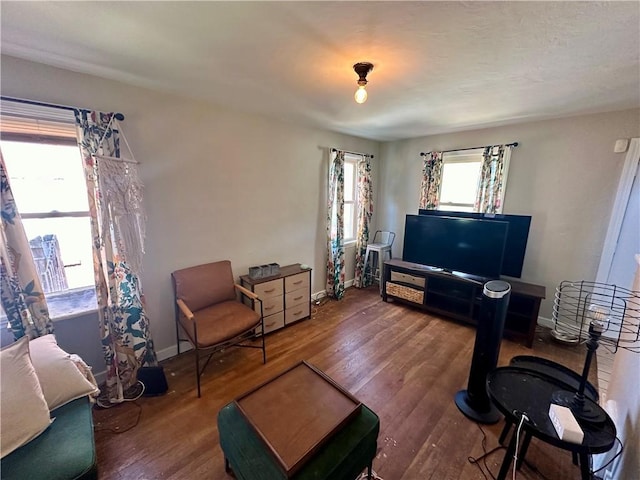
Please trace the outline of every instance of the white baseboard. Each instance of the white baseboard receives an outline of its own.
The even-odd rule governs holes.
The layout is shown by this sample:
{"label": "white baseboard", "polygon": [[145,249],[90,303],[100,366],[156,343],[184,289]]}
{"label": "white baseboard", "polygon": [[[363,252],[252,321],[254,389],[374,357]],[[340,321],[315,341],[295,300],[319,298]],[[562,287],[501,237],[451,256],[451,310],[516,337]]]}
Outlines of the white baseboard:
{"label": "white baseboard", "polygon": [[[156,353],[158,361],[162,361],[177,355],[177,345],[174,345],[158,351]],[[93,372],[95,378],[98,385],[103,384],[106,380],[106,369],[100,372]],[[190,344],[184,343],[181,347],[181,353],[192,349],[193,348]]]}
{"label": "white baseboard", "polygon": [[[328,296],[326,290],[321,290],[321,291],[314,293],[312,293],[311,297],[312,301],[316,301]],[[350,279],[352,280],[347,280],[345,283],[345,288],[353,287],[354,283],[354,279]]]}
{"label": "white baseboard", "polygon": [[322,291],[315,293],[314,293],[311,295],[312,301],[317,301],[327,296],[326,290],[322,290]]}
{"label": "white baseboard", "polygon": [[539,316],[537,320],[537,324],[544,327],[552,329],[554,329],[555,325],[554,321],[551,319],[545,317]]}
{"label": "white baseboard", "polygon": [[[156,353],[159,362],[173,357],[178,355],[177,345],[172,345],[168,347],[158,351]],[[181,347],[181,353],[194,349],[192,345],[186,342],[182,342]]]}
{"label": "white baseboard", "polygon": [[102,371],[97,373],[96,372],[92,372],[96,381],[98,385],[102,385],[106,380],[106,369]]}

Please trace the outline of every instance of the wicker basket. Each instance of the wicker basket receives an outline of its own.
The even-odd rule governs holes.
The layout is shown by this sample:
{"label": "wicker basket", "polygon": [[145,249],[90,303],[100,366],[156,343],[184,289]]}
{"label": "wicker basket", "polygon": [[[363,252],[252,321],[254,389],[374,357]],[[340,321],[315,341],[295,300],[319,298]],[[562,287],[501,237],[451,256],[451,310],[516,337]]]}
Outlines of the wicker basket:
{"label": "wicker basket", "polygon": [[423,304],[424,298],[424,291],[418,290],[405,286],[397,284],[390,282],[386,282],[386,293],[395,297],[407,300],[419,304]]}

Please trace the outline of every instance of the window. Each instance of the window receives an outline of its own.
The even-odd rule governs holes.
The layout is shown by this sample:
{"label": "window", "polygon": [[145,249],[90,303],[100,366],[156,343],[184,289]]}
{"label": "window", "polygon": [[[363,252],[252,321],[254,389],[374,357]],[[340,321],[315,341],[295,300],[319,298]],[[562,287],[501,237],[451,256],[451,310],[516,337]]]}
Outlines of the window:
{"label": "window", "polygon": [[343,219],[344,223],[344,243],[355,242],[357,233],[357,208],[358,190],[357,185],[358,177],[357,173],[358,171],[357,164],[361,157],[355,155],[345,154],[344,171],[344,215]]}
{"label": "window", "polygon": [[13,195],[17,205],[46,298],[51,318],[60,318],[96,309],[96,305],[90,220],[86,186],[80,153],[75,136],[75,125],[69,122],[65,123],[47,122],[15,117],[3,117],[1,147]]}
{"label": "window", "polygon": [[483,150],[480,149],[466,151],[448,152],[443,153],[442,178],[438,209],[448,211],[463,211],[472,212],[474,208],[483,158]]}

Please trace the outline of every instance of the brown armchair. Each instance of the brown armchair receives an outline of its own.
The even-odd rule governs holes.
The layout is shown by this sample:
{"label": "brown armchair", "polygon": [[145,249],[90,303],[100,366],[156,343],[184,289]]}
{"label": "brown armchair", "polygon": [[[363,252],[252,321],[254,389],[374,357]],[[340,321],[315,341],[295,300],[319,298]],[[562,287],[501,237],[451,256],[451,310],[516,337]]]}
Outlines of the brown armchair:
{"label": "brown armchair", "polygon": [[[261,326],[264,330],[263,319],[262,302],[257,295],[234,282],[230,261],[220,261],[173,271],[172,278],[176,304],[175,308],[177,345],[179,355],[181,341],[188,341],[195,348],[196,362],[197,395],[201,397],[200,378],[214,353],[231,346],[258,348],[262,349],[263,363],[267,363],[264,336],[261,336],[261,346],[245,343],[254,337],[255,329]],[[254,309],[238,300],[237,291],[241,292],[248,298],[253,300]],[[200,354],[208,355],[204,366],[200,367]],[[181,331],[185,334],[186,338],[180,336]]]}

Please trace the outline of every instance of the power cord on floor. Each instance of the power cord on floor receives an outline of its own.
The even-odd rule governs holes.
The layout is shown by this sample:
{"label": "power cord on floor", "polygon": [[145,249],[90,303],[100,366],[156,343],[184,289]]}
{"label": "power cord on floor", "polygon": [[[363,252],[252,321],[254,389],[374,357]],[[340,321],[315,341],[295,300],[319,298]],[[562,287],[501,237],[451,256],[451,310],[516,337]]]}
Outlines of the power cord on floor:
{"label": "power cord on floor", "polygon": [[328,296],[324,296],[311,301],[311,312],[312,316],[315,316],[319,311],[318,309],[321,307],[331,299]]}
{"label": "power cord on floor", "polygon": [[487,437],[485,431],[479,423],[476,423],[481,432],[483,436],[481,444],[483,451],[483,455],[477,458],[469,456],[468,459],[469,463],[476,465],[481,473],[482,473],[485,480],[489,480],[485,472],[482,468],[479,463],[482,460],[484,467],[489,474],[493,480],[496,480],[496,478],[491,471],[488,466],[486,462],[486,458],[490,455],[497,451],[506,448],[501,445],[499,445],[491,450],[486,452],[486,443]]}
{"label": "power cord on floor", "polygon": [[138,379],[133,385],[123,392],[122,399],[120,402],[111,402],[107,391],[104,389],[96,399],[97,406],[103,409],[107,409],[119,405],[123,402],[131,402],[140,398],[145,392],[145,384]]}
{"label": "power cord on floor", "polygon": [[135,414],[135,420],[133,424],[121,430],[118,426],[110,428],[96,426],[95,429],[96,432],[103,431],[118,434],[124,433],[136,427],[140,421],[142,409],[142,405],[140,405],[135,401],[131,403],[137,407],[137,411]]}

